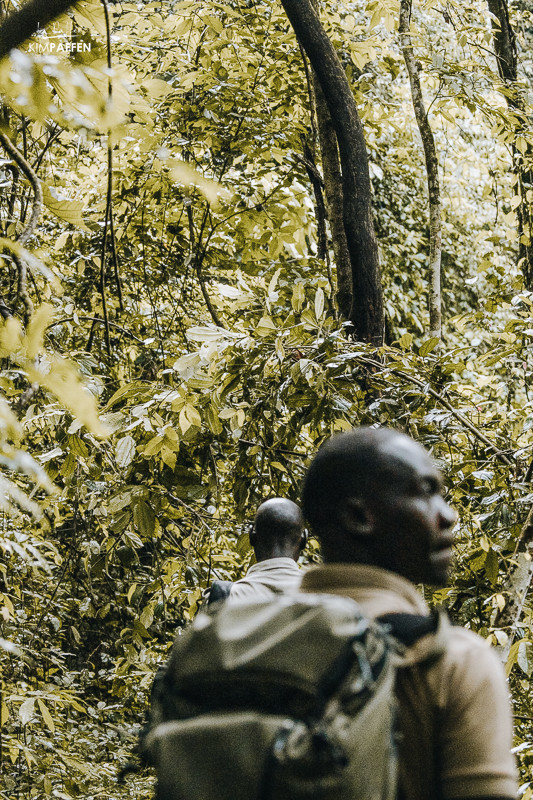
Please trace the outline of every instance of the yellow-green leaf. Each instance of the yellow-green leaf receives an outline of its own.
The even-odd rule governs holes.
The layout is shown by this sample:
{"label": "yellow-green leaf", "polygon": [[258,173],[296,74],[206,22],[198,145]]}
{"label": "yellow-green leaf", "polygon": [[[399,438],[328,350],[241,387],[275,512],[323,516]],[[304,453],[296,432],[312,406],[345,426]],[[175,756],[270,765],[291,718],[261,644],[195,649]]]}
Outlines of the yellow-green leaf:
{"label": "yellow-green leaf", "polygon": [[170,469],[174,470],[176,463],[176,454],[166,446],[162,446],[160,455],[163,461],[166,465],[170,467]]}
{"label": "yellow-green leaf", "polygon": [[269,316],[264,316],[259,322],[256,328],[256,333],[260,336],[266,336],[273,333],[277,330],[276,326],[272,320]]}
{"label": "yellow-green leaf", "polygon": [[59,192],[55,187],[42,184],[43,200],[44,204],[54,215],[78,228],[90,233],[90,230],[83,221],[82,212],[84,205],[83,201],[78,201],[70,200]]}
{"label": "yellow-green leaf", "polygon": [[[437,345],[438,345],[440,341],[438,337],[432,337],[424,342],[421,346],[419,350],[419,355],[424,357],[434,350]],[[400,342],[401,345],[401,339]]]}
{"label": "yellow-green leaf", "polygon": [[188,420],[191,424],[201,428],[201,417],[196,408],[190,404],[186,404],[183,410]]}
{"label": "yellow-green leaf", "polygon": [[134,507],[134,521],[140,533],[146,538],[151,537],[154,531],[155,515],[153,510],[148,503],[142,500]]}
{"label": "yellow-green leaf", "polygon": [[410,348],[413,341],[413,335],[409,333],[406,333],[400,338],[399,343],[402,348],[406,349]]}
{"label": "yellow-green leaf", "polygon": [[173,87],[169,85],[166,81],[156,78],[143,81],[141,85],[146,89],[150,97],[157,99],[164,97],[173,91],[174,91]]}
{"label": "yellow-green leaf", "polygon": [[35,703],[34,698],[29,698],[23,702],[19,709],[19,716],[23,725],[28,724],[34,713],[34,707]]}
{"label": "yellow-green leaf", "polygon": [[315,315],[318,322],[321,318],[324,311],[324,293],[322,288],[318,288],[315,295]]}
{"label": "yellow-green leaf", "polygon": [[24,343],[27,357],[33,360],[43,346],[44,333],[51,321],[55,310],[49,304],[42,304],[33,315],[27,328]]}
{"label": "yellow-green leaf", "polygon": [[147,456],[156,455],[161,449],[162,445],[163,437],[159,435],[157,435],[150,440],[144,448],[144,455]]}
{"label": "yellow-green leaf", "polygon": [[134,457],[136,448],[135,441],[132,436],[128,435],[120,439],[115,446],[115,456],[118,467],[124,468],[130,464]]}
{"label": "yellow-green leaf", "polygon": [[37,701],[44,721],[47,726],[52,733],[56,732],[55,731],[55,727],[53,719],[49,711],[44,702],[41,698],[38,698]]}

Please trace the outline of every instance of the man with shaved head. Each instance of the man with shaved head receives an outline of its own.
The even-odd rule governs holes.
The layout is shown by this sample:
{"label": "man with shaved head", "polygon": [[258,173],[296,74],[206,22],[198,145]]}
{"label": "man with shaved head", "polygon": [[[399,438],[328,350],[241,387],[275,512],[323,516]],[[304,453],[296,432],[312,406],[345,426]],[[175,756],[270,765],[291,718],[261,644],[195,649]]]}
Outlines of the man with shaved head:
{"label": "man with shaved head", "polygon": [[257,563],[249,568],[245,577],[233,584],[230,593],[230,599],[270,599],[274,595],[287,592],[297,592],[303,575],[297,564],[298,558],[307,541],[307,537],[302,510],[293,502],[285,498],[273,498],[264,502],[257,511],[249,538],[255,553]]}
{"label": "man with shaved head", "polygon": [[291,500],[284,498],[273,498],[263,502],[257,511],[249,538],[255,553],[256,561],[248,570],[245,577],[233,583],[215,580],[209,592],[208,605],[227,598],[233,600],[268,600],[281,593],[297,593],[303,574],[296,563],[307,541],[304,519],[300,508]]}
{"label": "man with shaved head", "polygon": [[[499,658],[479,636],[463,628],[450,626],[445,616],[433,617],[414,584],[445,585],[451,564],[455,514],[442,497],[442,479],[429,454],[409,437],[390,429],[361,428],[332,437],[320,449],[311,464],[303,485],[303,513],[321,544],[324,564],[306,573],[301,586],[301,592],[338,594],[356,600],[370,618],[392,619],[390,615],[408,631],[413,626],[413,645],[407,649],[395,684],[398,701],[400,800],[511,800],[517,790],[514,761],[511,755],[512,723],[506,682]],[[420,637],[420,625],[428,633]]]}

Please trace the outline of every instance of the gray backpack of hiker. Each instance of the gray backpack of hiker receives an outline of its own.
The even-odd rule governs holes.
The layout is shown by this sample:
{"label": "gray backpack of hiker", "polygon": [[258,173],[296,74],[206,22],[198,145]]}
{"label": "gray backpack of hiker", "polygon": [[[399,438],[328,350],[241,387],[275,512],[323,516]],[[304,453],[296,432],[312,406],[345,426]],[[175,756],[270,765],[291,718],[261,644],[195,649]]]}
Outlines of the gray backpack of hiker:
{"label": "gray backpack of hiker", "polygon": [[[151,729],[146,745],[157,772],[157,800],[395,800],[397,791],[397,763],[395,741],[395,676],[401,647],[388,626],[367,620],[356,602],[339,596],[302,594],[277,598],[268,602],[223,602],[214,614],[200,613],[186,633],[176,636],[171,658],[153,695]],[[428,632],[428,618],[394,615],[423,621],[420,634],[408,634],[411,641]]]}

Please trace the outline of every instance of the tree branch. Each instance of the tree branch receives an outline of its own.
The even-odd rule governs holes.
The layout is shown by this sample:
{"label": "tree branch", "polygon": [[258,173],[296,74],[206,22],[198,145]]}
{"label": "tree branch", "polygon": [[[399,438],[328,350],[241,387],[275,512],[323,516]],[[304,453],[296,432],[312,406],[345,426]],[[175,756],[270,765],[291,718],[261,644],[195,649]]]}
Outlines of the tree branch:
{"label": "tree branch", "polygon": [[[207,307],[215,325],[221,328],[225,327],[220,319],[216,310],[213,305],[205,284],[202,269],[203,260],[205,256],[207,244],[204,247],[202,253],[197,253],[194,257],[194,225],[192,207],[189,203],[187,206],[187,215],[189,227],[189,236],[190,256],[194,261],[194,265],[202,294]],[[198,247],[200,244],[204,227],[207,217],[207,210],[204,218],[200,235],[198,238]]]}
{"label": "tree branch", "polygon": [[[28,223],[16,240],[24,246],[34,232],[41,214],[43,202],[41,185],[35,171],[6,134],[0,132],[0,141],[3,147],[27,178],[33,190],[32,212]],[[27,288],[27,266],[23,258],[13,255],[18,271],[18,280],[17,295],[25,307],[24,318],[26,325],[33,314],[34,307]]]}
{"label": "tree branch", "polygon": [[[120,312],[124,312],[124,306],[117,254],[112,201],[113,179],[113,160],[112,147],[110,141],[110,132],[108,132],[108,180],[105,224],[106,228],[109,222],[110,239],[115,281],[118,296]],[[108,70],[111,71],[112,67],[111,44],[111,31],[109,11],[107,0],[100,0],[104,10],[106,33],[107,63]],[[108,102],[112,103],[112,80],[111,73],[108,74]]]}
{"label": "tree branch", "polygon": [[0,142],[8,154],[25,175],[30,183],[33,190],[34,197],[32,207],[32,213],[29,222],[17,239],[17,241],[24,247],[34,231],[41,213],[43,204],[42,191],[39,179],[31,166],[6,134],[0,132]]}
{"label": "tree branch", "polygon": [[429,236],[430,242],[429,265],[429,296],[430,335],[441,340],[442,330],[441,297],[441,251],[442,247],[441,228],[441,208],[438,163],[434,138],[424,103],[419,75],[419,69],[414,56],[410,31],[411,9],[411,0],[401,0],[399,30],[401,46],[410,82],[413,106],[423,145],[426,165],[429,200]]}
{"label": "tree branch", "polygon": [[[144,345],[144,341],[136,336],[134,334],[118,324],[111,321],[108,322],[109,326],[116,328],[137,342]],[[88,321],[92,321],[94,326],[98,323],[105,324],[105,320],[99,317],[83,316],[78,316],[78,319]],[[74,321],[74,317],[68,317],[55,321],[46,328],[49,329],[53,327],[70,321]]]}
{"label": "tree branch", "polygon": [[[422,381],[393,367],[386,367],[390,372],[400,378],[417,386],[436,399],[442,405],[450,411],[454,417],[471,432],[475,436],[488,447],[495,452],[496,457],[503,463],[510,467],[514,463],[500,450],[472,423],[447,400],[441,395]],[[357,355],[356,360],[369,365],[376,370],[383,371],[383,364],[372,359]]]}

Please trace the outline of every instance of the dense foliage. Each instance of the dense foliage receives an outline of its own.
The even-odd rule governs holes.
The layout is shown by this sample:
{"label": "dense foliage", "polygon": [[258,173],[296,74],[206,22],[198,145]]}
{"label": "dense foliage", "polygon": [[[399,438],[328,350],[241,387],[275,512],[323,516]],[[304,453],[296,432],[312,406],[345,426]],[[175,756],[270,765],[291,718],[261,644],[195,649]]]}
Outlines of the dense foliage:
{"label": "dense foliage", "polygon": [[[521,110],[510,111],[493,56],[491,21],[483,1],[416,5],[412,31],[439,155],[443,193],[443,343],[427,337],[428,229],[424,163],[397,36],[398,8],[395,0],[322,4],[321,16],[346,68],[363,121],[369,155],[384,285],[387,344],[378,351],[349,339],[335,308],[335,265],[318,256],[316,202],[306,169],[310,155],[321,168],[305,62],[280,5],[198,0],[110,3],[111,48],[108,53],[104,3],[86,0],[0,64],[4,129],[41,180],[45,209],[25,252],[14,243],[30,213],[34,189],[6,152],[0,163],[3,297],[16,314],[0,328],[0,454],[4,503],[0,541],[0,660],[2,668],[0,798],[150,797],[153,777],[143,770],[115,783],[142,723],[154,670],[167,655],[174,633],[196,613],[202,590],[215,577],[236,579],[251,561],[247,527],[259,502],[275,493],[296,499],[309,458],[326,436],[357,424],[393,424],[431,448],[445,475],[448,496],[460,513],[452,587],[426,596],[430,602],[444,602],[458,621],[505,648],[507,634],[497,621],[509,598],[509,568],[531,501],[533,429],[533,294],[525,290],[518,258],[517,209],[533,203],[533,187],[517,178],[517,163],[530,158],[531,42],[533,23],[526,1],[510,6],[521,57]],[[532,615],[527,603],[508,660],[525,797],[533,778]],[[28,263],[33,316],[17,294],[17,260],[21,252]],[[305,559],[319,558],[312,540]]]}

